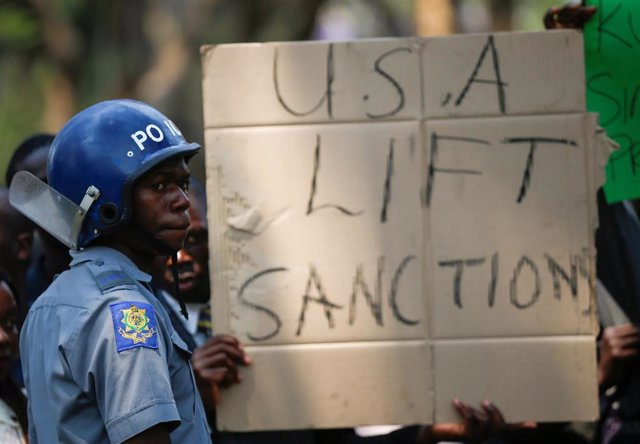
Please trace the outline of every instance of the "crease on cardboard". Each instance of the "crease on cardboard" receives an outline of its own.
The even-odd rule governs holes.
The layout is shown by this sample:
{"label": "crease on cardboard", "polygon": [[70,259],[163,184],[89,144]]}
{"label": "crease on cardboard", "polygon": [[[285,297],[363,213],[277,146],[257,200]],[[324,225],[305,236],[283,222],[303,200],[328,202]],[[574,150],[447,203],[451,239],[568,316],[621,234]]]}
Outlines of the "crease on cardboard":
{"label": "crease on cardboard", "polygon": [[251,207],[237,215],[228,217],[226,220],[226,224],[232,229],[242,233],[253,235],[259,235],[265,232],[270,226],[274,225],[287,217],[290,210],[286,207],[279,210],[269,217],[266,217],[260,209],[260,207]]}
{"label": "crease on cardboard", "polygon": [[257,228],[262,220],[262,216],[259,210],[256,207],[252,207],[247,210],[235,216],[228,217],[226,220],[227,225],[236,230],[239,231],[250,234],[259,234]]}

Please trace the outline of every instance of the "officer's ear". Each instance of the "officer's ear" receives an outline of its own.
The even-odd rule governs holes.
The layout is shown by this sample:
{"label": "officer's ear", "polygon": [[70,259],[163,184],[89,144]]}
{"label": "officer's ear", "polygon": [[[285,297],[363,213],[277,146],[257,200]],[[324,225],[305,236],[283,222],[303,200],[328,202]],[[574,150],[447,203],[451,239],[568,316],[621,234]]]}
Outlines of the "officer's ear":
{"label": "officer's ear", "polygon": [[33,246],[33,230],[25,232],[22,232],[17,235],[17,241],[16,239],[17,246],[17,250],[16,255],[18,260],[23,261],[28,260],[31,254]]}

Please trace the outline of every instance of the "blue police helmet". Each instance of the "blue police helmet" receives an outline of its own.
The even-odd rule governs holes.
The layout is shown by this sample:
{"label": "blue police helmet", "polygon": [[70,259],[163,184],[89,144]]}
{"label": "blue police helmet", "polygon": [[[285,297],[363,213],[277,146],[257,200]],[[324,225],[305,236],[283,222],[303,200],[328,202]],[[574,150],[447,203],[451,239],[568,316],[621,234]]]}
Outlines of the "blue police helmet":
{"label": "blue police helmet", "polygon": [[60,193],[79,205],[90,186],[96,187],[100,194],[87,213],[78,237],[78,248],[84,247],[97,238],[123,227],[129,222],[131,215],[132,186],[139,177],[167,159],[177,156],[184,156],[188,159],[199,151],[200,147],[197,143],[187,143],[179,130],[166,116],[147,104],[132,100],[111,100],[98,103],[78,113],[59,132],[52,143],[49,155],[47,172],[49,185]]}

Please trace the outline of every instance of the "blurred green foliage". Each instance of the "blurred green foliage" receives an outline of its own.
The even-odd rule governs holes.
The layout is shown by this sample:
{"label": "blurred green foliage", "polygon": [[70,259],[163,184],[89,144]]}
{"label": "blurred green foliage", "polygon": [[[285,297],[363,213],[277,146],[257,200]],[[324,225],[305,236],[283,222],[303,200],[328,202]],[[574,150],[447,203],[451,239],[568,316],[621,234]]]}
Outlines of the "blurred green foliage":
{"label": "blurred green foliage", "polygon": [[17,50],[26,51],[33,49],[38,41],[39,28],[37,19],[29,11],[22,9],[10,4],[0,5],[0,43],[3,45],[8,45]]}

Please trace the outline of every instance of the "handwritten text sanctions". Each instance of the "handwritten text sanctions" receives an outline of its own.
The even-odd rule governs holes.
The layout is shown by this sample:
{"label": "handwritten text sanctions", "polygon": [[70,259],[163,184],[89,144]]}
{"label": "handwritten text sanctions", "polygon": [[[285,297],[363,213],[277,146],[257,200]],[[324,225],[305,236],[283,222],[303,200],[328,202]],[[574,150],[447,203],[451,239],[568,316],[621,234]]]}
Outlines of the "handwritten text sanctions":
{"label": "handwritten text sanctions", "polygon": [[[228,272],[236,330],[244,340],[259,342],[289,342],[422,337],[430,321],[442,335],[505,333],[515,330],[531,334],[540,326],[534,321],[543,312],[551,322],[546,331],[564,333],[586,318],[583,310],[588,309],[588,231],[579,218],[587,209],[579,170],[584,164],[582,116],[566,118],[542,117],[446,120],[424,126],[425,149],[418,144],[421,132],[418,124],[402,123],[279,127],[215,131],[212,142],[228,192],[223,195],[232,227],[224,237],[233,266]],[[426,297],[432,297],[432,316],[427,313]],[[446,328],[456,318],[456,329]],[[423,247],[430,236],[431,247]],[[239,221],[253,221],[242,226]]]}

